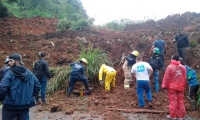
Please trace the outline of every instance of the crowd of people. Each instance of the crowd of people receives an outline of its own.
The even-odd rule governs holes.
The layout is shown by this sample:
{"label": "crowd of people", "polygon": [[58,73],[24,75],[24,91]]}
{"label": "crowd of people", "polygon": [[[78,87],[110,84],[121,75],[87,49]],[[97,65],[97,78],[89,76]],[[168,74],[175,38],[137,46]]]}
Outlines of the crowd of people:
{"label": "crowd of people", "polygon": [[[165,69],[164,60],[165,62],[164,55],[166,52],[167,46],[164,40],[160,39],[158,34],[154,38],[155,40],[152,45],[150,52],[151,56],[147,62],[143,61],[142,55],[137,51],[135,50],[127,56],[123,65],[124,75],[125,78],[124,83],[124,89],[130,88],[130,82],[133,81],[133,75],[136,79],[136,90],[138,98],[138,103],[139,107],[144,108],[145,104],[143,93],[145,91],[147,98],[148,106],[152,108],[152,91],[155,91],[157,94],[160,90],[159,86],[159,73],[160,69],[164,75],[162,82],[161,88],[166,90],[169,100],[169,109],[170,113],[166,118],[173,119],[177,119],[181,120],[185,118],[186,114],[184,103],[184,92],[186,89],[187,82],[189,86],[189,95],[187,96],[193,106],[195,107],[195,102],[197,98],[197,92],[199,89],[199,83],[196,75],[196,71],[187,65],[186,64],[186,58],[185,54],[187,49],[189,49],[189,44],[188,40],[187,35],[183,34],[182,29],[178,29],[178,34],[173,41],[177,44],[176,46],[178,55],[172,55],[170,64]],[[1,69],[3,72],[1,76],[0,87],[0,99],[3,105],[2,112],[2,120],[12,120],[16,118],[20,120],[29,120],[29,108],[39,104],[44,105],[48,104],[45,98],[47,82],[51,77],[48,63],[45,59],[45,52],[38,52],[39,59],[33,63],[33,71],[31,71],[23,65],[22,58],[20,54],[16,53],[10,55],[6,57],[5,64]],[[82,58],[78,61],[70,64],[71,68],[68,92],[67,93],[67,97],[69,97],[73,90],[74,86],[78,81],[83,82],[85,88],[88,93],[90,93],[90,89],[87,77],[85,76],[85,72],[86,66],[90,63],[84,58]],[[103,63],[99,69],[99,83],[104,86],[106,92],[115,87],[116,77],[116,71],[114,68]],[[150,78],[151,74],[154,78],[155,90],[152,90],[150,83]],[[39,99],[39,91],[41,91],[41,102]],[[105,79],[103,79],[103,75],[105,75]]]}

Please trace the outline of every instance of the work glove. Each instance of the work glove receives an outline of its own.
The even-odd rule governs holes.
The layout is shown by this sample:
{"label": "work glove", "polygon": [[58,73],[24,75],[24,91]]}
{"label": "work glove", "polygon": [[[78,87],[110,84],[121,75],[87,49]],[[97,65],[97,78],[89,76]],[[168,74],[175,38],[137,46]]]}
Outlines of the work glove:
{"label": "work glove", "polygon": [[99,80],[101,85],[103,84],[103,80]]}

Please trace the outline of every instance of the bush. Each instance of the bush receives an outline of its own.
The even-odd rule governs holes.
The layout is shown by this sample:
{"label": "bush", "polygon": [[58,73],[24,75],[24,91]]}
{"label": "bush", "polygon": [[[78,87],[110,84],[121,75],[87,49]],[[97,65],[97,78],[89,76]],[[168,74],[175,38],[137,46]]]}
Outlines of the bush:
{"label": "bush", "polygon": [[57,30],[59,31],[64,30],[68,30],[70,28],[71,24],[71,23],[67,18],[63,18],[61,19],[60,19],[57,25]]}
{"label": "bush", "polygon": [[86,29],[88,26],[88,20],[81,18],[83,19],[78,20],[77,22],[73,22],[71,28],[71,30],[79,30]]}
{"label": "bush", "polygon": [[8,11],[6,7],[5,7],[1,1],[0,2],[0,18],[2,18],[8,16]]}
{"label": "bush", "polygon": [[[81,58],[85,58],[88,62],[90,64],[88,64],[86,69],[86,73],[85,73],[89,80],[89,82],[91,82],[93,83],[97,81],[98,73],[99,69],[101,64],[105,63],[111,66],[113,65],[111,61],[108,58],[106,53],[104,53],[102,49],[98,48],[92,49],[94,48],[90,45],[86,48],[82,45],[80,44],[82,50],[81,51],[80,57],[79,56],[78,60]],[[52,81],[47,83],[47,88],[46,92],[48,96],[49,95],[52,94],[61,89],[65,88],[67,91],[68,87],[69,77],[70,70],[71,72],[71,67],[69,66],[65,66],[67,67],[63,67],[51,68]]]}
{"label": "bush", "polygon": [[106,53],[104,53],[104,51],[100,48],[95,48],[95,49],[90,45],[88,45],[88,48],[86,48],[82,45],[80,45],[82,50],[80,55],[79,59],[84,58],[88,61],[88,63],[86,73],[87,78],[88,76],[89,81],[93,83],[98,81],[98,72],[101,65],[105,63],[106,64],[111,66],[113,65],[111,61],[108,58]]}
{"label": "bush", "polygon": [[71,69],[69,68],[71,67],[59,67],[55,68],[51,68],[51,72],[52,78],[51,77],[52,81],[50,82],[48,82],[47,87],[46,94],[49,95],[54,93],[58,90],[63,89],[61,88],[66,88],[67,90],[68,85],[67,87],[69,80],[69,73]]}
{"label": "bush", "polygon": [[196,47],[197,43],[198,44],[196,40],[191,40],[189,41],[190,47]]}

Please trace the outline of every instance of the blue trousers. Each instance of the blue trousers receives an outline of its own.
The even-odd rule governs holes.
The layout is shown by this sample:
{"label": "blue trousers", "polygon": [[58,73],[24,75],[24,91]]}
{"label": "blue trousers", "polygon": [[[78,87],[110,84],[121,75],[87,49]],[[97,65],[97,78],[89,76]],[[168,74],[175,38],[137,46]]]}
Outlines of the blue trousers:
{"label": "blue trousers", "polygon": [[137,80],[137,92],[139,104],[140,108],[141,107],[145,106],[145,104],[143,96],[144,90],[146,93],[146,94],[148,102],[151,102],[152,101],[152,97],[150,83],[149,81],[139,80]]}
{"label": "blue trousers", "polygon": [[155,84],[155,88],[156,92],[159,92],[159,72],[160,71],[156,70],[154,71],[153,72],[154,80]]}
{"label": "blue trousers", "polygon": [[9,110],[3,107],[2,112],[2,120],[15,120],[13,119],[17,118],[17,120],[29,120],[29,109],[17,110]]}
{"label": "blue trousers", "polygon": [[70,78],[69,86],[67,96],[68,98],[73,90],[74,86],[77,81],[83,82],[86,89],[89,90],[89,87],[88,80],[85,76],[79,75],[81,76],[75,75],[71,75]]}
{"label": "blue trousers", "polygon": [[[47,81],[47,77],[42,77],[40,81],[39,79],[41,86],[41,96],[42,102],[43,102],[47,101],[45,99],[46,91]],[[36,102],[37,101],[39,101],[39,98],[37,94],[35,97]]]}

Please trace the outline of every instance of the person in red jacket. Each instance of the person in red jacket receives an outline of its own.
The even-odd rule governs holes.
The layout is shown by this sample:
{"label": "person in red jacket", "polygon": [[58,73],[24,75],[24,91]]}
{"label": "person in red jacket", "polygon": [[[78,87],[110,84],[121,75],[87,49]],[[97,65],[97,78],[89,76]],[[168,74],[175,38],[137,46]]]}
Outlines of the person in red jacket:
{"label": "person in red jacket", "polygon": [[183,120],[185,118],[186,114],[186,112],[184,104],[184,93],[186,86],[186,68],[182,65],[180,64],[179,57],[178,55],[173,55],[172,58],[170,65],[167,67],[165,72],[162,84],[162,88],[167,89],[168,92],[169,106],[170,115],[167,115],[167,118],[172,119],[177,119],[177,116],[179,120]]}

